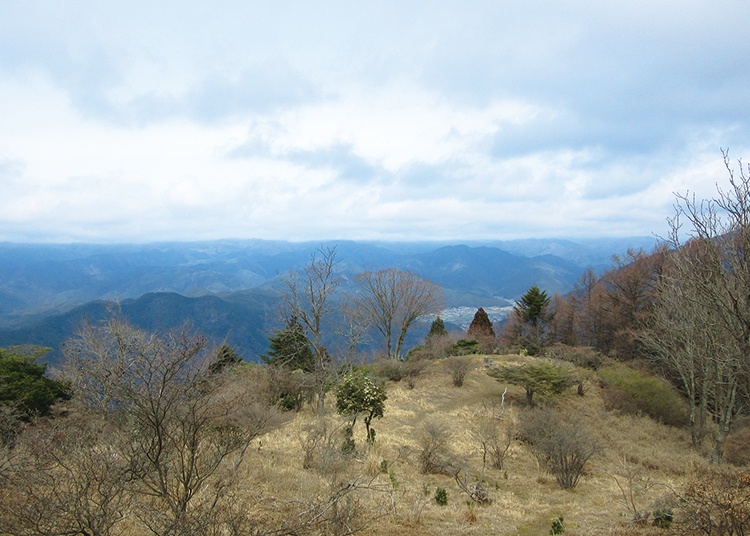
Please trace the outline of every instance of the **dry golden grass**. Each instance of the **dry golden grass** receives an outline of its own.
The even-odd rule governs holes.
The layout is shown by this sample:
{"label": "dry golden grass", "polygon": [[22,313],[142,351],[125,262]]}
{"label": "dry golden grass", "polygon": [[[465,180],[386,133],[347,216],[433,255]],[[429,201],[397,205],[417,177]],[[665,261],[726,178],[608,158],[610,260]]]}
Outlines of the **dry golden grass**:
{"label": "dry golden grass", "polygon": [[[282,428],[265,436],[256,444],[245,465],[247,488],[254,510],[269,519],[299,514],[301,505],[324,499],[343,482],[369,482],[369,487],[356,493],[355,513],[359,520],[373,519],[361,533],[419,536],[436,534],[479,535],[548,535],[553,518],[564,516],[565,535],[630,534],[651,534],[654,528],[633,526],[618,483],[623,484],[628,472],[653,485],[636,497],[639,507],[645,508],[654,500],[683,485],[699,469],[706,466],[705,458],[691,450],[688,432],[656,423],[647,417],[620,416],[606,410],[594,383],[582,398],[573,390],[558,401],[560,408],[581,417],[585,426],[598,441],[602,450],[590,460],[586,473],[574,490],[561,490],[554,477],[544,472],[525,445],[513,440],[503,469],[483,468],[481,444],[471,432],[473,422],[494,411],[499,414],[499,401],[505,387],[486,374],[485,358],[479,355],[462,388],[453,387],[449,373],[437,362],[429,364],[410,390],[405,381],[387,384],[388,396],[384,418],[374,422],[377,442],[366,452],[361,424],[353,431],[358,454],[329,471],[303,468],[304,453],[300,439],[318,417],[307,407]],[[451,475],[422,475],[419,460],[421,431],[427,421],[443,427],[449,433],[449,448],[473,481],[483,475],[492,503],[484,506],[472,504]],[[525,399],[522,389],[509,386],[503,422],[513,427]],[[519,363],[532,358],[516,356],[491,356],[495,363]],[[437,486],[447,489],[448,504],[440,507],[433,499]],[[327,417],[332,425],[345,422],[335,415],[333,395],[328,400]],[[384,459],[389,472],[380,471]]]}

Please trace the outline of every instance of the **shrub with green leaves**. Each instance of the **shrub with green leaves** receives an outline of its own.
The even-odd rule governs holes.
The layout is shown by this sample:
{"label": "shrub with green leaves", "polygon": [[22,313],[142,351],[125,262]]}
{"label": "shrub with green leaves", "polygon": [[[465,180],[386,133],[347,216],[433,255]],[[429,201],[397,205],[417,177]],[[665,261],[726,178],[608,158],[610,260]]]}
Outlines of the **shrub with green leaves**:
{"label": "shrub with green leaves", "polygon": [[479,353],[480,350],[479,345],[479,341],[472,339],[461,339],[451,346],[449,350],[449,355],[466,355]]}
{"label": "shrub with green leaves", "polygon": [[527,403],[530,407],[533,403],[533,396],[537,393],[541,396],[561,394],[575,383],[575,379],[569,367],[555,364],[547,361],[538,361],[519,365],[502,367],[491,370],[489,374],[501,382],[505,382],[523,387],[526,392]]}
{"label": "shrub with green leaves", "polygon": [[646,415],[657,421],[674,426],[682,426],[688,423],[688,409],[684,400],[673,386],[661,378],[645,373],[621,363],[614,363],[599,370],[598,373],[605,388],[603,392],[604,401],[608,408],[631,414],[641,414]]}
{"label": "shrub with green leaves", "polygon": [[434,498],[436,503],[441,506],[446,506],[448,503],[448,497],[447,490],[442,487],[438,487],[435,494]]}
{"label": "shrub with green leaves", "polygon": [[374,439],[374,432],[371,428],[372,418],[382,418],[384,410],[384,405],[387,395],[382,384],[373,380],[361,369],[356,369],[342,377],[336,386],[335,390],[337,410],[339,414],[353,417],[351,426],[352,430],[359,415],[363,413],[368,443],[372,443]]}

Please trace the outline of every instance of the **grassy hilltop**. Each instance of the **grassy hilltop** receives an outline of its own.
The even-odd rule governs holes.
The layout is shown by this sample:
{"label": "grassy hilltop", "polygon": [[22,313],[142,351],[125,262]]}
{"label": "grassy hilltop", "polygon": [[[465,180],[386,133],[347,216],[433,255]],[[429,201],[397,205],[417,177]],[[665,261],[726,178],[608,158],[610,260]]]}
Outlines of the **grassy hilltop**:
{"label": "grassy hilltop", "polygon": [[[531,361],[536,358],[509,356],[472,356],[472,367],[462,387],[455,387],[443,361],[430,362],[411,389],[406,380],[386,383],[388,398],[383,419],[374,422],[378,438],[368,450],[364,444],[364,428],[353,430],[358,452],[348,459],[318,461],[309,469],[303,469],[305,453],[302,445],[321,418],[307,408],[295,415],[291,421],[259,440],[246,468],[248,491],[259,516],[285,516],[278,504],[310,501],[311,497],[324,496],[343,482],[358,482],[363,486],[340,504],[343,529],[362,529],[363,534],[549,534],[554,520],[561,516],[566,535],[667,533],[648,524],[637,526],[632,523],[634,505],[639,511],[647,511],[656,500],[670,501],[696,474],[709,468],[705,457],[691,450],[689,434],[685,430],[659,423],[649,417],[625,414],[607,409],[596,374],[578,369],[586,377],[584,396],[577,396],[575,386],[554,401],[560,411],[577,418],[596,441],[598,447],[578,485],[572,490],[561,489],[555,478],[542,467],[527,445],[517,439],[520,415],[525,411],[525,391],[520,387],[503,385],[487,374],[488,362],[493,365]],[[460,470],[459,480],[473,482],[483,475],[490,505],[475,504],[452,475],[423,474],[419,458],[425,445],[425,426],[443,429],[447,456],[452,458]],[[474,431],[482,420],[500,418],[501,429],[510,431],[511,441],[502,470],[483,463],[481,443]],[[330,429],[342,426],[343,418],[336,416],[331,396],[326,418]],[[436,503],[436,489],[445,488],[448,501],[444,507]],[[501,414],[500,399],[506,386],[505,412]],[[675,528],[680,522],[680,509],[675,507]]]}

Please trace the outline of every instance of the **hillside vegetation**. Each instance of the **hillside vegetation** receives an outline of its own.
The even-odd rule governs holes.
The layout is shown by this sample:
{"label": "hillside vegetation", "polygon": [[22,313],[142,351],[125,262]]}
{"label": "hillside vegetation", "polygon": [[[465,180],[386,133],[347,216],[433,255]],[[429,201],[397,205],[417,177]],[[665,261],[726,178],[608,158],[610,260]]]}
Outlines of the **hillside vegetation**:
{"label": "hillside vegetation", "polygon": [[[524,388],[495,380],[489,373],[498,367],[540,363],[542,358],[513,355],[470,355],[470,366],[461,388],[454,385],[448,360],[431,360],[412,381],[385,382],[387,398],[382,418],[374,420],[375,441],[367,442],[362,424],[357,423],[349,436],[346,432],[352,417],[337,415],[335,397],[327,397],[323,415],[316,412],[314,403],[281,415],[263,404],[260,394],[269,388],[261,366],[244,365],[225,371],[220,390],[230,397],[212,397],[213,408],[222,407],[218,422],[230,415],[238,427],[252,430],[227,450],[215,472],[208,471],[220,442],[210,449],[198,448],[192,453],[201,459],[194,469],[204,471],[176,524],[168,511],[171,503],[158,493],[146,467],[140,477],[150,485],[117,478],[117,470],[128,471],[116,458],[130,452],[116,423],[98,420],[96,411],[84,412],[72,402],[58,408],[69,415],[29,428],[19,436],[14,449],[4,454],[0,482],[0,534],[68,534],[76,526],[101,527],[81,534],[144,534],[150,523],[154,534],[427,534],[526,535],[549,534],[556,522],[570,535],[697,533],[690,522],[696,505],[688,500],[692,489],[714,470],[704,453],[692,449],[686,427],[671,426],[608,400],[612,390],[596,372],[560,362],[580,382],[561,393],[540,398],[538,408],[527,407]],[[565,490],[525,438],[525,418],[537,411],[552,411],[588,434],[596,447],[575,487]],[[750,488],[738,488],[739,515],[749,515]],[[165,472],[185,469],[184,461],[176,465],[168,446],[163,450]],[[172,475],[174,488],[163,492],[178,499],[180,475]],[[654,527],[654,520],[668,514],[668,528]],[[378,364],[365,368],[374,379]],[[238,405],[225,413],[227,400]],[[348,437],[354,440],[352,448],[343,448]],[[492,447],[500,447],[499,457],[493,458]],[[434,463],[426,473],[426,457]],[[709,532],[735,535],[743,532]],[[255,411],[265,407],[262,418]]]}
{"label": "hillside vegetation", "polygon": [[[577,418],[599,445],[576,489],[564,490],[518,437],[519,418],[525,410],[525,395],[522,388],[504,385],[488,375],[484,356],[473,356],[471,370],[461,388],[454,387],[444,362],[430,363],[411,390],[405,381],[387,384],[388,400],[383,418],[375,423],[377,440],[368,450],[360,441],[357,453],[347,460],[323,464],[311,470],[303,470],[304,452],[301,444],[309,430],[327,421],[332,429],[344,424],[330,407],[327,417],[320,418],[309,411],[299,412],[291,422],[266,436],[253,454],[253,461],[247,465],[248,481],[258,483],[251,493],[285,503],[303,502],[355,481],[361,485],[348,504],[351,528],[362,526],[365,534],[548,534],[554,519],[562,516],[566,534],[650,533],[650,524],[634,526],[631,504],[627,504],[618,483],[627,489],[632,481],[635,502],[640,512],[653,509],[655,501],[662,500],[672,505],[688,483],[709,467],[705,459],[691,449],[688,433],[645,417],[607,410],[598,381],[592,375],[583,398],[572,388],[554,402],[560,411]],[[445,464],[458,469],[458,480],[473,483],[481,479],[490,503],[484,505],[474,502],[453,475],[424,475],[420,461],[425,444],[426,426],[439,429],[445,441],[445,455],[453,460]],[[481,426],[492,418],[498,421],[502,433],[512,435],[501,470],[483,462]],[[509,355],[488,357],[490,364],[530,362],[536,358]],[[438,487],[447,490],[447,505],[441,506],[434,500]],[[271,502],[270,508],[258,513],[272,516],[277,503]],[[681,523],[680,508],[675,508],[675,527]],[[504,414],[500,406],[502,394],[507,386]]]}

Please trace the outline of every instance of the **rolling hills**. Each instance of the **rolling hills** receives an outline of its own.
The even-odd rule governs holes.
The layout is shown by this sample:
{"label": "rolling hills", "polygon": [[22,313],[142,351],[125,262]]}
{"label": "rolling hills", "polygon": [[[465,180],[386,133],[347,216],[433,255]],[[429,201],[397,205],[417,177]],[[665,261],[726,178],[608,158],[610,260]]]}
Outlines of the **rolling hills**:
{"label": "rolling hills", "polygon": [[280,289],[278,276],[303,267],[318,248],[336,246],[337,270],[350,289],[358,272],[394,267],[413,271],[441,286],[446,298],[447,314],[457,326],[462,326],[477,307],[493,307],[500,313],[534,283],[551,293],[568,291],[586,268],[606,268],[612,255],[624,252],[628,247],[651,247],[653,239],[635,238],[601,241],[544,240],[464,244],[327,242],[322,244],[253,240],[230,240],[209,242],[117,245],[71,244],[0,244],[0,346],[30,343],[52,347],[56,352],[82,321],[99,321],[116,308],[135,325],[146,329],[164,330],[188,323],[216,342],[226,342],[236,347],[247,359],[254,360],[267,349],[267,337],[280,323],[276,302]]}

